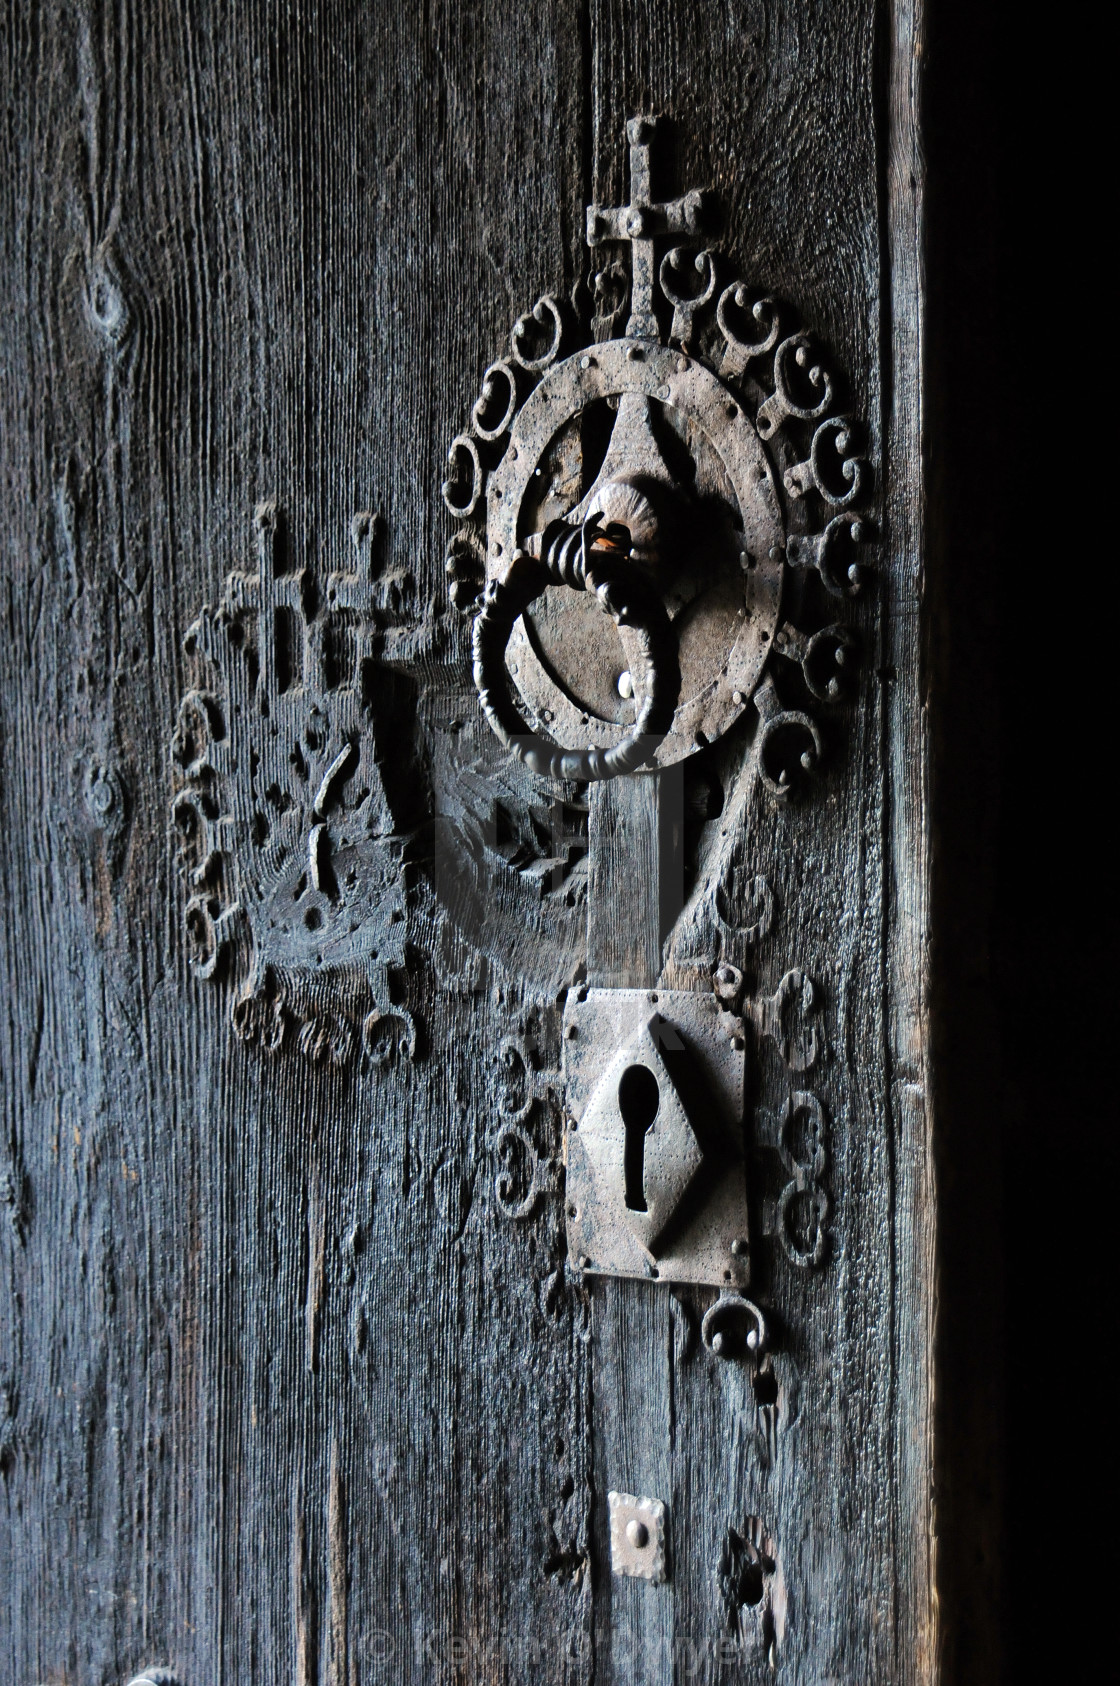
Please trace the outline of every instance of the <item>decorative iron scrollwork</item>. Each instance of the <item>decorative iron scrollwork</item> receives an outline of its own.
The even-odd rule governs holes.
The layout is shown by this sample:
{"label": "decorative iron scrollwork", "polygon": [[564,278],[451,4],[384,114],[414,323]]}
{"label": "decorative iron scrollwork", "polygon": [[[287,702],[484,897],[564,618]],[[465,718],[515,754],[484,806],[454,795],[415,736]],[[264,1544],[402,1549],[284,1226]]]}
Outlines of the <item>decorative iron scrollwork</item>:
{"label": "decorative iron scrollwork", "polygon": [[788,421],[812,421],[824,416],[832,402],[833,392],[832,382],[822,363],[814,359],[811,341],[805,333],[795,333],[779,344],[774,354],[773,375],[775,390],[760,406],[755,420],[761,438],[769,439]]}
{"label": "decorative iron scrollwork", "polygon": [[503,1216],[517,1222],[533,1215],[541,1199],[555,1192],[557,1167],[551,1156],[538,1150],[529,1127],[534,1111],[549,1115],[550,1087],[557,1074],[537,1068],[534,1050],[522,1035],[504,1037],[498,1051],[499,1076],[498,1089],[499,1121],[490,1135],[491,1147],[499,1166],[494,1178],[494,1198]]}
{"label": "decorative iron scrollwork", "polygon": [[[500,359],[487,369],[483,377],[480,396],[472,407],[472,425],[478,438],[488,443],[498,440],[507,431],[517,409],[518,397],[517,378],[512,365]],[[501,395],[504,387],[504,401]]]}
{"label": "decorative iron scrollwork", "polygon": [[[629,204],[587,207],[587,244],[604,258],[592,275],[590,320],[570,320],[556,298],[547,294],[513,326],[510,360],[489,364],[466,431],[453,440],[444,500],[460,524],[446,561],[452,603],[475,620],[475,669],[486,715],[503,740],[544,777],[586,780],[611,776],[636,764],[619,747],[633,742],[651,679],[637,628],[596,626],[583,606],[548,591],[561,579],[541,569],[540,535],[565,524],[574,537],[595,514],[626,527],[612,590],[621,595],[628,575],[659,598],[679,646],[680,689],[670,723],[643,766],[665,766],[715,743],[753,702],[759,716],[753,755],[761,789],[783,803],[819,771],[826,746],[811,709],[849,695],[855,645],[802,587],[812,569],[830,596],[853,597],[867,573],[858,555],[872,535],[861,506],[871,484],[855,421],[835,408],[843,383],[792,309],[726,273],[726,259],[706,240],[707,202],[702,192],[663,202],[652,193],[651,118],[628,123],[631,175]],[[770,658],[776,651],[799,662],[804,695],[784,703]],[[661,441],[673,432],[694,459],[682,482]],[[803,572],[791,599],[784,583],[788,566]]]}
{"label": "decorative iron scrollwork", "polygon": [[352,524],[355,566],[324,575],[293,563],[275,506],[268,504],[256,514],[257,568],[230,574],[217,609],[205,608],[185,637],[185,653],[195,679],[183,696],[170,747],[175,786],[170,810],[186,892],[185,923],[191,969],[202,980],[233,973],[231,1022],[240,1041],[271,1055],[290,1047],[312,1063],[344,1065],[359,1059],[373,1068],[418,1054],[418,1030],[405,998],[405,838],[383,776],[369,681],[396,609],[397,581],[378,582],[373,547],[376,519],[363,512]]}
{"label": "decorative iron scrollwork", "polygon": [[[705,249],[693,255],[686,247],[674,247],[663,257],[660,268],[659,279],[662,292],[673,308],[673,317],[669,332],[670,341],[687,350],[692,338],[695,318],[711,300],[716,288],[716,270],[713,252]],[[678,275],[685,274],[690,267],[700,276],[700,284],[694,292],[681,292],[674,284]]]}
{"label": "decorative iron scrollwork", "polygon": [[591,321],[592,338],[598,343],[614,337],[616,330],[620,329],[629,304],[630,284],[627,270],[621,262],[614,260],[593,273],[591,283],[595,309]]}
{"label": "decorative iron scrollwork", "polygon": [[[511,350],[515,361],[526,372],[540,374],[554,363],[560,348],[564,327],[563,317],[556,299],[545,294],[534,306],[532,310],[519,318],[511,333]],[[530,349],[534,340],[543,341],[533,353]]]}
{"label": "decorative iron scrollwork", "polygon": [[[787,547],[787,559],[793,568],[815,568],[825,587],[834,597],[855,597],[863,581],[863,568],[854,553],[854,547],[868,542],[870,535],[866,521],[853,515],[838,515],[830,520],[821,534],[795,534],[790,536]],[[843,554],[846,550],[848,554],[845,563]]]}
{"label": "decorative iron scrollwork", "polygon": [[828,1224],[831,1213],[831,1203],[824,1181],[828,1166],[827,1116],[819,1099],[810,1091],[795,1091],[786,1101],[779,1123],[779,1144],[782,1157],[791,1176],[780,1197],[780,1235],[787,1254],[793,1263],[806,1268],[818,1267],[825,1259],[829,1242]]}
{"label": "decorative iron scrollwork", "polygon": [[[477,511],[484,487],[484,475],[477,444],[468,434],[459,434],[453,439],[448,451],[449,476],[442,484],[442,495],[449,512],[457,518],[469,518]],[[482,398],[474,405],[472,414],[479,410],[483,402]],[[464,471],[464,459],[468,466]]]}
{"label": "decorative iron scrollwork", "polygon": [[764,357],[774,349],[780,335],[780,316],[774,300],[764,297],[756,300],[750,307],[750,315],[761,331],[761,337],[745,339],[735,329],[733,317],[744,315],[747,310],[748,290],[738,281],[724,289],[717,306],[717,322],[726,342],[719,373],[725,379],[742,375],[752,360]]}

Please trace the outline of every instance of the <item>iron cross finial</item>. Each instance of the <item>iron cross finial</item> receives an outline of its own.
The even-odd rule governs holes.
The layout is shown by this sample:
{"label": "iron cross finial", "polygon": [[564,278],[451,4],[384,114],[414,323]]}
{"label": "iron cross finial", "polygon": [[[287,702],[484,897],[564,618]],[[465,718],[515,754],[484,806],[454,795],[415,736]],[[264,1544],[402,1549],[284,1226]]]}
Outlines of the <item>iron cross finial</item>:
{"label": "iron cross finial", "polygon": [[594,204],[587,208],[587,242],[593,247],[607,241],[626,240],[631,241],[633,271],[630,318],[625,331],[628,337],[657,339],[658,327],[653,309],[654,239],[659,236],[674,235],[697,236],[701,231],[703,195],[695,190],[673,201],[652,202],[650,180],[650,146],[657,120],[640,117],[627,121],[627,134],[630,145],[630,204],[612,209]]}

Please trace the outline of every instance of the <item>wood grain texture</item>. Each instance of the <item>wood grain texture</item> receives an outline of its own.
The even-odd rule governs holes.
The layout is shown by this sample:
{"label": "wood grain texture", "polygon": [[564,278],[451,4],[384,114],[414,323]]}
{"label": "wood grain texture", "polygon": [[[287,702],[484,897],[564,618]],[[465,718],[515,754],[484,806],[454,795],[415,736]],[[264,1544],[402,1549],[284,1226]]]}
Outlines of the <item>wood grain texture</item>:
{"label": "wood grain texture", "polygon": [[653,775],[614,781],[589,788],[588,836],[590,868],[587,911],[587,979],[593,987],[650,988],[660,975],[663,937],[671,930],[683,901],[680,839],[683,819],[683,778],[680,764]]}
{"label": "wood grain texture", "polygon": [[[935,1648],[929,1484],[933,1225],[925,1033],[927,796],[921,694],[922,575],[920,21],[905,2],[744,0],[700,10],[650,0],[380,7],[60,3],[8,8],[2,38],[6,168],[0,186],[9,304],[0,331],[0,418],[6,550],[2,711],[4,1135],[0,1141],[0,1583],[6,1590],[0,1681],[110,1683],[162,1662],[182,1681],[359,1686],[449,1680],[601,1686],[736,1678],[718,1646],[742,1645],[738,1678],[768,1679],[755,1613],[727,1566],[730,1534],[761,1530],[774,1548],[778,1678],[810,1685],[930,1681]],[[859,629],[867,654],[859,707],[829,730],[830,767],[814,802],[782,809],[735,797],[743,740],[711,758],[740,876],[766,878],[777,910],[771,935],[745,959],[759,996],[799,965],[818,983],[827,1051],[811,1073],[792,1074],[768,1040],[752,1060],[756,1286],[776,1325],[773,1399],[699,1343],[705,1295],[568,1277],[556,1187],[514,1222],[495,1193],[501,1038],[515,1033],[533,1047],[540,1095],[525,1124],[542,1162],[559,1156],[557,989],[583,959],[576,926],[525,932],[471,976],[430,859],[418,861],[408,991],[425,1028],[423,1057],[364,1072],[254,1054],[230,1035],[227,994],[189,975],[168,819],[168,743],[186,678],[182,634],[252,550],[252,509],[277,498],[300,555],[340,566],[355,510],[380,510],[404,613],[440,633],[416,673],[415,745],[433,783],[453,781],[450,727],[470,700],[462,631],[444,622],[442,471],[447,444],[514,319],[544,290],[566,296],[585,269],[583,206],[625,191],[624,119],[644,109],[673,119],[659,168],[666,190],[714,184],[732,262],[814,325],[847,375],[880,472],[883,546]],[[819,1273],[796,1269],[779,1246],[777,1118],[792,1089],[818,1092],[832,1124],[833,1254]],[[606,1488],[662,1497],[670,1506],[672,1582],[662,1589],[610,1577]]]}

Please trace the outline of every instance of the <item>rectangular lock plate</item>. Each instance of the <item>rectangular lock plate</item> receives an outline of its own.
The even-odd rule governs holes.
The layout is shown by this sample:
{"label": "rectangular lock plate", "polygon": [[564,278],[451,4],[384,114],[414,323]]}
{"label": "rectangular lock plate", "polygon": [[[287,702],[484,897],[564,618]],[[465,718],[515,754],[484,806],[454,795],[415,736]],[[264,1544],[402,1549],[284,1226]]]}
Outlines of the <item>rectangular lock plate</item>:
{"label": "rectangular lock plate", "polygon": [[690,991],[579,988],[568,991],[564,1011],[563,1054],[567,1236],[570,1262],[583,1272],[746,1289],[751,1279],[744,1133],[746,1059],[743,1021],[722,1009],[714,997]]}

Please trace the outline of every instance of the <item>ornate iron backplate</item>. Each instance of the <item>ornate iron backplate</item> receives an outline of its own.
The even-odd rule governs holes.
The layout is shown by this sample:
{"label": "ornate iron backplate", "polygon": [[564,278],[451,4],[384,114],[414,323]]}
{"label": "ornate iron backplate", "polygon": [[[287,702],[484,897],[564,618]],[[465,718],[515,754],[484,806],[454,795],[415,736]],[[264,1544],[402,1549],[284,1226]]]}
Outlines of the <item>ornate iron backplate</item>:
{"label": "ornate iron backplate", "polygon": [[[723,259],[704,241],[704,195],[654,202],[650,184],[651,119],[630,121],[631,201],[626,207],[588,209],[588,242],[593,248],[623,240],[633,249],[629,316],[622,337],[614,337],[626,307],[626,273],[616,259],[595,273],[592,287],[601,307],[582,336],[557,298],[547,295],[513,327],[511,354],[487,368],[468,429],[452,442],[444,499],[461,524],[448,549],[452,601],[466,613],[484,613],[523,578],[554,524],[617,523],[628,535],[627,577],[641,577],[668,614],[679,652],[680,685],[670,726],[650,747],[647,765],[666,765],[695,754],[727,732],[754,699],[760,722],[756,750],[762,782],[779,799],[819,763],[823,741],[809,709],[782,707],[770,657],[796,662],[812,699],[836,700],[856,654],[851,633],[830,621],[804,629],[783,618],[790,570],[815,569],[828,596],[851,597],[862,582],[858,548],[869,532],[857,509],[870,481],[852,420],[834,413],[838,385],[808,334],[792,324],[791,312],[723,274]],[[571,566],[540,574],[505,646],[505,679],[533,738],[581,751],[617,747],[634,728],[644,677],[631,616],[612,610],[605,592]],[[655,239],[680,240],[655,264]],[[584,768],[581,777],[611,776]]]}
{"label": "ornate iron backplate", "polygon": [[[547,518],[556,499],[553,474],[542,472],[542,462],[563,450],[565,430],[590,430],[582,413],[613,398],[618,400],[610,448],[591,488],[566,516],[573,523],[600,509],[610,517],[653,523],[645,511],[658,485],[673,486],[657,432],[664,425],[695,453],[690,509],[679,511],[680,550],[672,559],[665,601],[678,642],[682,687],[673,721],[654,758],[661,766],[678,760],[720,737],[742,711],[761,676],[778,623],[784,532],[772,470],[753,426],[705,364],[665,346],[622,339],[573,356],[547,371],[515,419],[505,460],[488,485],[488,566],[495,575],[501,558]],[[593,716],[595,740],[606,747],[621,740],[636,714],[627,627],[615,628],[592,600],[553,586],[542,609],[523,617],[509,651],[509,669],[532,711],[562,743],[586,740]],[[729,487],[736,513],[715,500]],[[633,488],[629,510],[623,487]]]}
{"label": "ornate iron backplate", "polygon": [[710,996],[696,991],[592,990],[570,990],[564,1010],[563,1072],[566,1115],[566,1190],[569,1260],[582,1271],[743,1288],[750,1283],[750,1265],[744,1132],[745,1044],[742,1021]]}
{"label": "ornate iron backplate", "polygon": [[[818,766],[825,746],[814,713],[842,699],[857,656],[856,640],[831,605],[859,592],[868,524],[858,509],[871,484],[854,423],[836,409],[840,383],[792,312],[734,278],[705,238],[705,196],[655,201],[651,187],[652,120],[630,121],[630,204],[587,208],[588,246],[629,243],[632,274],[613,256],[591,278],[598,310],[583,333],[564,304],[548,295],[514,325],[509,356],[486,369],[468,429],[452,442],[443,497],[460,524],[446,558],[453,604],[473,618],[474,677],[487,721],[533,774],[576,783],[691,762],[747,717],[750,767],[767,796],[782,803]],[[742,970],[729,959],[750,941],[748,923],[727,924],[733,828],[725,823],[669,944],[670,962],[698,991],[569,991],[565,1008],[564,1080],[569,1261],[581,1270],[718,1285],[725,1295],[706,1338],[717,1353],[766,1342],[762,1313],[735,1294],[750,1284],[744,1125],[745,1016],[760,1034],[775,1036],[791,1070],[814,1064],[818,1048],[795,1052],[783,1027],[794,995],[808,1011],[814,984],[793,967],[774,998],[748,999]],[[791,1180],[781,1199],[781,1233],[795,1262],[817,1266],[827,1254],[826,1115],[813,1093],[799,1091],[780,1139]],[[783,704],[778,681],[796,667],[797,703]],[[711,959],[713,914],[721,930],[722,964]],[[732,813],[743,824],[747,797],[737,793]]]}
{"label": "ornate iron backplate", "polygon": [[324,573],[296,561],[289,550],[275,505],[265,504],[256,513],[256,568],[229,574],[218,608],[204,607],[183,641],[192,682],[182,700],[171,748],[176,788],[171,810],[187,892],[186,921],[192,967],[202,979],[232,972],[239,985],[231,1011],[238,1036],[273,1053],[292,1045],[308,1058],[343,1064],[358,1054],[382,1064],[393,1053],[416,1055],[416,1028],[407,1007],[392,999],[391,975],[404,967],[406,800],[378,741],[377,718],[388,711],[394,648],[384,584],[374,577],[375,516],[361,513],[353,522],[354,566]]}

